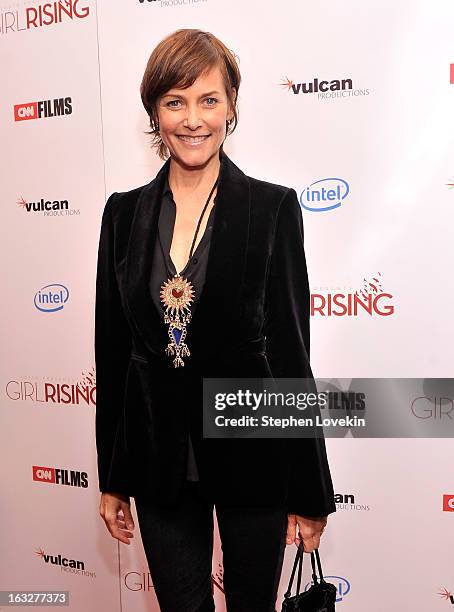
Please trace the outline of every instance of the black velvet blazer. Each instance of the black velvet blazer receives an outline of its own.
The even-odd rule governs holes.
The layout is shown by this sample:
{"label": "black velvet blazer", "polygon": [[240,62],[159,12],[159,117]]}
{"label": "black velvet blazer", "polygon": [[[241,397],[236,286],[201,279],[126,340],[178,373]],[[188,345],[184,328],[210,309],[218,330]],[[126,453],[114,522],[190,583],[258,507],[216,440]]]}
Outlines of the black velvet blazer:
{"label": "black velvet blazer", "polygon": [[177,503],[186,475],[189,430],[192,438],[201,482],[215,503],[242,506],[276,506],[286,503],[289,513],[320,517],[336,510],[324,439],[206,439],[202,437],[202,377],[313,377],[309,361],[309,289],[305,258],[301,209],[294,189],[249,177],[221,150],[221,165],[205,283],[185,339],[191,352],[183,367],[175,368],[164,350],[168,343],[167,328],[150,294],[149,284],[152,255],[156,238],[160,202],[170,157],[150,183],[127,192],[113,193],[107,201],[102,218],[97,267],[95,321],[95,352],[97,387],[96,428],[99,487],[101,492],[117,492],[132,496],[149,496],[166,506]]}

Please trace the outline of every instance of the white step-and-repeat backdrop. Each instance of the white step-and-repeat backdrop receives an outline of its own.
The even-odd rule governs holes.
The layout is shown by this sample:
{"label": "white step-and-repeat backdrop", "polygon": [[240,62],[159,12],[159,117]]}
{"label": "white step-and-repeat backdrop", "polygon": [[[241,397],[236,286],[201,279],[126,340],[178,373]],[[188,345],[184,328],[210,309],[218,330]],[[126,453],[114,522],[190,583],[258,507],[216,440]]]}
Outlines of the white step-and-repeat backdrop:
{"label": "white step-and-repeat backdrop", "polygon": [[[98,0],[40,1],[0,0],[1,99],[0,118],[3,288],[2,325],[0,590],[69,590],[72,611],[159,611],[138,532],[129,547],[110,537],[98,512],[99,499],[94,432],[96,389],[93,346],[95,270],[101,215],[107,196],[149,182],[163,164],[149,147],[148,119],[140,101],[139,86],[149,53],[164,36],[181,27],[210,30],[238,54],[243,80],[239,95],[240,122],[236,132],[226,140],[226,153],[249,175],[296,188],[301,200],[312,301],[312,368],[317,377],[452,377],[454,360],[453,324],[454,116],[454,3],[449,0],[318,1],[296,0]],[[338,608],[355,612],[409,609],[423,612],[454,609],[454,455],[451,439],[357,439],[350,437],[326,440],[339,508],[330,517],[320,550],[325,572],[338,588]],[[222,586],[222,555],[217,531],[213,562],[213,586],[218,610],[225,610]],[[278,604],[285,590],[296,548],[287,546]],[[358,296],[370,306],[355,309]]]}

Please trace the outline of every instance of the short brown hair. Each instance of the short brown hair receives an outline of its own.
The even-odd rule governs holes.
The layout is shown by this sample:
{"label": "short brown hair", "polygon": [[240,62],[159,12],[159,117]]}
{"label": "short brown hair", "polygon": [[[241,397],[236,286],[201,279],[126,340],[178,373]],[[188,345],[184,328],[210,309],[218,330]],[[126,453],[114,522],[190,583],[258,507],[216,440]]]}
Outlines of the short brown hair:
{"label": "short brown hair", "polygon": [[[162,140],[158,130],[158,120],[156,108],[158,99],[173,87],[183,88],[190,87],[198,77],[218,65],[221,71],[228,100],[234,113],[233,122],[227,125],[227,134],[233,133],[238,122],[238,114],[237,101],[241,77],[235,53],[227,48],[222,42],[211,33],[197,29],[179,29],[166,37],[155,47],[149,59],[145,70],[140,88],[141,99],[150,119],[151,132],[145,132],[152,135],[152,141],[151,146],[157,148],[159,157],[163,159],[169,158],[169,150]],[[231,92],[234,87],[236,92]]]}

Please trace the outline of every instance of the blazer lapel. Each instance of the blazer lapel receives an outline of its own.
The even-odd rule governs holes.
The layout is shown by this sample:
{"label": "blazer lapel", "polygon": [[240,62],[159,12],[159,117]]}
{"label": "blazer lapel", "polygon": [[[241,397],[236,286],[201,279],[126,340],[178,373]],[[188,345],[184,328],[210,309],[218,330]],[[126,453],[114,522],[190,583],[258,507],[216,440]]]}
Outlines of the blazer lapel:
{"label": "blazer lapel", "polygon": [[[192,320],[188,325],[187,343],[191,352],[208,351],[233,340],[231,325],[239,315],[241,289],[244,277],[249,234],[250,212],[250,189],[248,177],[221,150],[220,155],[220,172],[204,288],[194,309]],[[137,202],[128,245],[125,269],[125,289],[126,303],[136,330],[151,353],[163,355],[168,342],[167,326],[152,299],[149,286],[152,258],[157,231],[162,192],[170,163],[170,157],[163,165],[154,179],[142,189]]]}

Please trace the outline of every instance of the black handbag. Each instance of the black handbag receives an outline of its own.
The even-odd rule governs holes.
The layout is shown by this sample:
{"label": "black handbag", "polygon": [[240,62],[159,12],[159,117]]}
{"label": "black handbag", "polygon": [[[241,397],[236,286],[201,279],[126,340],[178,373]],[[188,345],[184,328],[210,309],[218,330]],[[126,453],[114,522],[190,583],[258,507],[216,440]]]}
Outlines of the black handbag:
{"label": "black handbag", "polygon": [[[324,580],[318,549],[315,549],[315,556],[318,568],[319,578],[317,576],[314,557],[314,552],[311,552],[312,576],[313,583],[307,591],[300,593],[300,588],[302,572],[304,550],[302,540],[298,547],[290,579],[288,588],[284,595],[284,600],[282,606],[282,612],[335,612],[336,589],[335,585]],[[296,595],[291,596],[291,591],[297,564],[298,564],[298,571]]]}

